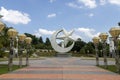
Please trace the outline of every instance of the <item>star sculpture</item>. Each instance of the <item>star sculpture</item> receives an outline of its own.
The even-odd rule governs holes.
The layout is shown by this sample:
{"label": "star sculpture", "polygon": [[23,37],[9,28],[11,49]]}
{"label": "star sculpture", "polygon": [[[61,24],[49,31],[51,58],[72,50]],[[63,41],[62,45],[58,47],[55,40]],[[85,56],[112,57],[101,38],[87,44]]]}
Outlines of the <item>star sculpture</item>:
{"label": "star sculpture", "polygon": [[75,30],[73,30],[69,32],[67,31],[63,28],[63,35],[61,36],[59,36],[55,39],[59,39],[64,40],[63,44],[64,42],[64,46],[68,46],[67,45],[69,41],[74,41],[71,37],[71,36],[74,31]]}

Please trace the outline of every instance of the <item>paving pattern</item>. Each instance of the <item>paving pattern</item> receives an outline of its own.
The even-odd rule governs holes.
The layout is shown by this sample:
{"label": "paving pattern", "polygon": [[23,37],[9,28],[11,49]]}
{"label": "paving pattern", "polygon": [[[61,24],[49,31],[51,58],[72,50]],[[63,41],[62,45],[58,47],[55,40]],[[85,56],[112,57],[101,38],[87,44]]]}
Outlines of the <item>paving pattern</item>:
{"label": "paving pattern", "polygon": [[70,57],[68,58],[62,58],[58,57],[60,58],[48,58],[41,60],[31,60],[30,62],[30,66],[25,68],[20,69],[9,73],[7,74],[0,75],[0,80],[120,80],[120,75],[118,75],[114,73],[108,71],[97,67],[95,65],[95,61],[93,60],[82,60],[79,58]]}

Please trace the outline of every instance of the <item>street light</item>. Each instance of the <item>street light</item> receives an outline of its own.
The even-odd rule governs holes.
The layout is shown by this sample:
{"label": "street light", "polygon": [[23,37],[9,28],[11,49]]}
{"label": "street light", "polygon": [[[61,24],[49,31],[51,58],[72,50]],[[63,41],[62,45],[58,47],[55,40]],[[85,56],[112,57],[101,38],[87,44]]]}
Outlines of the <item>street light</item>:
{"label": "street light", "polygon": [[18,35],[16,38],[16,57],[18,57]]}
{"label": "street light", "polygon": [[98,44],[100,39],[98,38],[100,37],[95,37],[92,39],[95,47],[96,53],[96,65],[99,66],[99,61],[98,48]]}
{"label": "street light", "polygon": [[20,47],[19,60],[19,67],[22,67],[22,55],[24,48],[24,41],[26,37],[26,35],[24,34],[19,34],[18,37],[20,43]]}
{"label": "street light", "polygon": [[10,72],[12,70],[13,60],[14,48],[14,40],[18,33],[15,29],[9,29],[7,32],[8,35],[10,39],[10,51],[9,56],[8,69]]}
{"label": "street light", "polygon": [[102,42],[103,48],[104,61],[104,65],[106,69],[107,67],[107,58],[106,45],[106,41],[108,37],[108,34],[106,33],[101,33],[99,36]]}
{"label": "street light", "polygon": [[31,37],[27,37],[26,36],[25,41],[27,45],[27,49],[26,62],[26,66],[30,65],[29,64],[29,54],[30,50],[29,52],[30,46],[32,39]]}
{"label": "street light", "polygon": [[120,72],[120,62],[119,58],[118,45],[118,40],[117,40],[120,34],[120,27],[115,27],[111,28],[109,32],[113,38],[115,48],[115,52],[114,55],[116,63],[117,71],[119,74]]}

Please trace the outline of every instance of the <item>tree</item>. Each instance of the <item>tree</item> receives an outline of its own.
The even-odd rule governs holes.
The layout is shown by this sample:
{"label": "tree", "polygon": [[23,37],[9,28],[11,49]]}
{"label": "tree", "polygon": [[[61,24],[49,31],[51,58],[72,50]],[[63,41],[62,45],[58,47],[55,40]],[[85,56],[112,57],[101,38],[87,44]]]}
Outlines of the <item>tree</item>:
{"label": "tree", "polygon": [[37,45],[39,42],[38,38],[34,35],[28,33],[24,33],[27,37],[31,37],[32,39],[32,43],[33,45]]}
{"label": "tree", "polygon": [[32,41],[33,45],[37,45],[39,42],[37,37],[35,36],[34,35]]}
{"label": "tree", "polygon": [[45,49],[45,45],[40,43],[34,46],[36,47],[34,48],[39,49]]}
{"label": "tree", "polygon": [[74,48],[73,46],[72,51],[75,51],[79,52],[82,47],[85,46],[86,43],[79,38],[78,38],[76,42],[75,43]]}
{"label": "tree", "polygon": [[43,44],[44,43],[42,37],[40,35],[39,42],[39,43]]}
{"label": "tree", "polygon": [[51,44],[49,38],[46,38],[45,44],[45,48],[48,49],[52,49]]}
{"label": "tree", "polygon": [[94,54],[94,44],[92,42],[88,42],[85,46],[85,52],[87,55],[92,54]]}
{"label": "tree", "polygon": [[84,54],[83,55],[85,54],[85,48],[83,46],[80,50],[80,54]]}
{"label": "tree", "polygon": [[[5,56],[5,52],[4,51],[9,48],[9,41],[8,37],[7,32],[9,28],[5,25],[5,26],[1,33],[0,34],[0,57],[4,57]],[[6,54],[6,56],[7,56],[7,55]]]}
{"label": "tree", "polygon": [[49,46],[50,45],[51,45],[49,38],[46,38],[45,45]]}

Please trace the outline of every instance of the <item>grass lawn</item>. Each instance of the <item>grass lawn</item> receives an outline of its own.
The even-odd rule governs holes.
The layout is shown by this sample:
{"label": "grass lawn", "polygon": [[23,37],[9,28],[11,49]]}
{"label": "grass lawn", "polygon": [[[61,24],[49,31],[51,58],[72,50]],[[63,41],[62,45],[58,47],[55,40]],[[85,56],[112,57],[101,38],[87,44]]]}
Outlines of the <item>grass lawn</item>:
{"label": "grass lawn", "polygon": [[[108,68],[105,70],[107,70],[117,73],[116,70],[117,70],[115,65],[108,65]],[[105,65],[103,65],[98,66],[102,68],[105,69],[104,66]]]}
{"label": "grass lawn", "polygon": [[[0,64],[0,75],[3,74],[10,72],[8,70],[8,65],[4,64]],[[13,71],[20,68],[19,67],[18,65],[13,65]],[[25,67],[24,64],[23,67]]]}
{"label": "grass lawn", "polygon": [[[79,57],[83,60],[96,60],[96,57]],[[107,58],[107,60],[111,61],[115,61],[115,59],[113,58]],[[105,59],[101,57],[100,56],[99,60],[102,61]]]}

